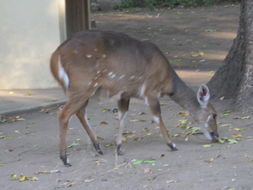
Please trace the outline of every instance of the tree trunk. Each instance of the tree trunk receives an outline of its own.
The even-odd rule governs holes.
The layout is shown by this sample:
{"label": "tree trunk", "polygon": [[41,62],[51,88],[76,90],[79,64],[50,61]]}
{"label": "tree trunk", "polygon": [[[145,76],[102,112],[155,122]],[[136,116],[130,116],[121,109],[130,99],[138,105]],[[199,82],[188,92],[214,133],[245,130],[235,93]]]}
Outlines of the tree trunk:
{"label": "tree trunk", "polygon": [[240,20],[239,27],[237,35],[233,42],[233,44],[227,56],[224,61],[224,65],[220,67],[213,77],[208,83],[208,86],[212,89],[212,93],[215,98],[223,97],[227,99],[234,99],[234,104],[236,109],[241,109],[249,111],[253,111],[253,0],[241,0]]}

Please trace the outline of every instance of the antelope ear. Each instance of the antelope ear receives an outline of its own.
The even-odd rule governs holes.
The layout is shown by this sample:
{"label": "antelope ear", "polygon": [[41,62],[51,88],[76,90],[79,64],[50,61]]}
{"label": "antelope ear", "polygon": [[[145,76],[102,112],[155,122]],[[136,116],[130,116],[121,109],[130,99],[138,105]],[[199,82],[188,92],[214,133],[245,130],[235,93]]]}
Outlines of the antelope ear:
{"label": "antelope ear", "polygon": [[210,93],[208,87],[204,84],[202,84],[198,90],[197,95],[197,99],[199,103],[202,108],[206,108],[208,104],[210,97]]}

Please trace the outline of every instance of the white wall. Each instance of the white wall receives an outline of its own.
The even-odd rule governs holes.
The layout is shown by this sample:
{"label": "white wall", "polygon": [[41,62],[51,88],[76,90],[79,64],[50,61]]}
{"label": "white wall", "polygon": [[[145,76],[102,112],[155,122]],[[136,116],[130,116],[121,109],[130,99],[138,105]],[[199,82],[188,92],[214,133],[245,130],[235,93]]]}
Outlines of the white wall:
{"label": "white wall", "polygon": [[11,89],[34,88],[47,88],[56,86],[49,69],[49,61],[51,53],[56,49],[60,42],[59,19],[57,0],[1,0],[0,3],[0,89]]}

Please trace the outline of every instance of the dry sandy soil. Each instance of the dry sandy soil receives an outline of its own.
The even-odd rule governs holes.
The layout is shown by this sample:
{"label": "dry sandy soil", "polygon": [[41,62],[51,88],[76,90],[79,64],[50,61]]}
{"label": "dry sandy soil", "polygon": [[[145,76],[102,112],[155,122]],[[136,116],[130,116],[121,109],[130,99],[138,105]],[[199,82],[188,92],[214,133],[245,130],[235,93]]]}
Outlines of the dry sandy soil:
{"label": "dry sandy soil", "polygon": [[[253,135],[253,119],[251,115],[245,115],[244,113],[230,112],[222,101],[214,103],[218,111],[218,120],[220,137],[227,137],[228,142],[212,144],[200,134],[191,135],[189,130],[178,127],[180,123],[190,119],[180,107],[166,97],[161,100],[164,120],[173,135],[173,139],[179,150],[172,153],[165,144],[158,129],[153,125],[148,109],[141,101],[132,100],[126,124],[125,137],[126,142],[123,146],[124,155],[119,158],[115,157],[113,144],[116,132],[115,126],[117,121],[116,114],[112,112],[116,104],[106,101],[91,101],[88,108],[88,116],[93,129],[100,138],[101,147],[104,152],[104,156],[98,156],[95,152],[81,126],[76,118],[71,119],[68,140],[70,159],[73,167],[65,168],[58,158],[58,134],[56,108],[45,109],[19,115],[18,121],[1,123],[0,128],[0,189],[7,190],[26,190],[30,189],[43,190],[62,189],[89,190],[137,190],[141,189],[154,190],[204,190],[253,190],[253,153],[252,149]],[[188,9],[180,9],[124,13],[98,13],[93,16],[97,22],[97,28],[101,29],[122,31],[140,39],[148,39],[156,43],[167,55],[174,67],[182,69],[181,74],[185,80],[195,88],[198,84],[207,81],[220,64],[229,48],[236,33],[239,11],[239,6],[226,5],[222,6]]]}

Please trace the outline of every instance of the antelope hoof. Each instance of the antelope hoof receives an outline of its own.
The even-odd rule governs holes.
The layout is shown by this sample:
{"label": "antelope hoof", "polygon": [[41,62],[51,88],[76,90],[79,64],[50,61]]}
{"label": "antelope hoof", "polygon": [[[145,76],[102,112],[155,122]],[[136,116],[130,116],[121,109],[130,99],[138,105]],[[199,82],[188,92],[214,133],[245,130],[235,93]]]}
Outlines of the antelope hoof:
{"label": "antelope hoof", "polygon": [[100,153],[98,154],[103,155],[103,153],[101,149],[100,150],[100,145],[97,143],[93,143],[95,149],[97,153]]}
{"label": "antelope hoof", "polygon": [[170,146],[171,151],[177,151],[179,149],[176,148],[176,144],[172,143],[168,144],[169,148]]}
{"label": "antelope hoof", "polygon": [[214,143],[220,142],[219,141],[219,135],[214,133],[215,132],[211,132],[210,134],[212,139],[210,140]]}
{"label": "antelope hoof", "polygon": [[61,155],[60,158],[65,166],[68,167],[72,166],[68,161],[68,160],[66,155]]}
{"label": "antelope hoof", "polygon": [[120,150],[121,148],[121,144],[119,144],[118,146],[117,144],[116,151],[117,155],[120,156],[124,155],[124,153]]}

